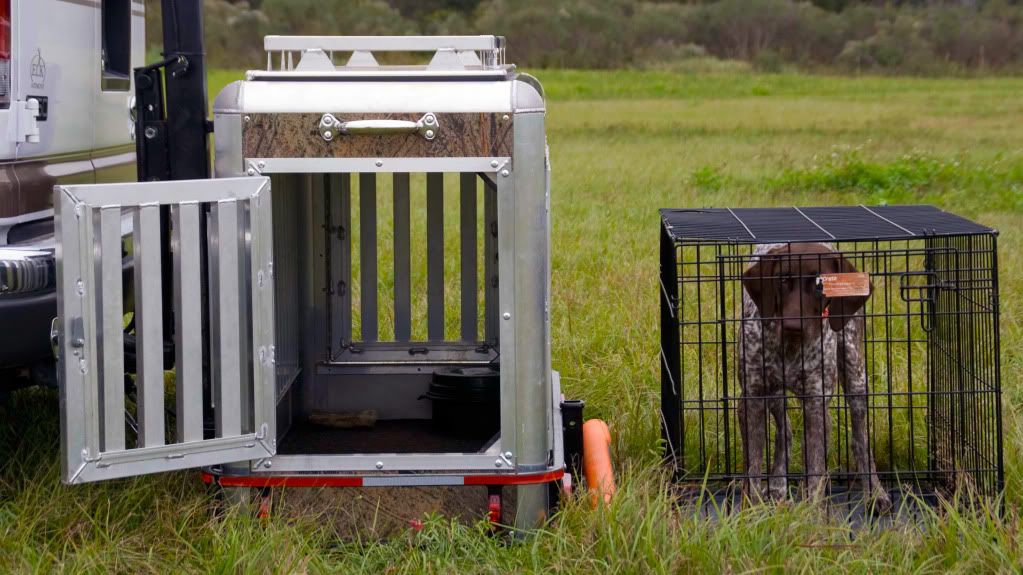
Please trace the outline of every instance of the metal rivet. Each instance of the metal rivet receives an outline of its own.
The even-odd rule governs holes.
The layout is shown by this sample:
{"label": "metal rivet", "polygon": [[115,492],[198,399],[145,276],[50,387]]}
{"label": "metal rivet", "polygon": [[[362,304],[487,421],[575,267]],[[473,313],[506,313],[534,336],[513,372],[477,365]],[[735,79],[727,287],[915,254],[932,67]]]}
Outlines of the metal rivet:
{"label": "metal rivet", "polygon": [[496,168],[499,166],[499,162],[497,160],[493,160],[490,164],[491,167]]}
{"label": "metal rivet", "polygon": [[509,115],[506,114],[502,116],[502,120],[504,121],[508,121],[510,119]]}
{"label": "metal rivet", "polygon": [[379,167],[383,166],[383,161],[381,160],[377,160],[375,163],[376,166]]}
{"label": "metal rivet", "polygon": [[505,312],[502,316],[504,320],[509,320],[511,319],[511,315],[509,312]]}
{"label": "metal rivet", "polygon": [[324,139],[328,141],[332,139],[333,135],[333,133],[329,130],[325,131],[324,130],[323,137]]}
{"label": "metal rivet", "polygon": [[504,177],[508,177],[510,175],[510,171],[506,169],[501,171],[501,175]]}
{"label": "metal rivet", "polygon": [[259,161],[258,164],[258,168],[263,169],[265,166],[265,161]]}
{"label": "metal rivet", "polygon": [[251,118],[249,118],[251,117],[247,115],[243,117],[245,122],[249,122]]}
{"label": "metal rivet", "polygon": [[496,460],[495,461],[495,467],[502,467],[503,463],[500,459]]}
{"label": "metal rivet", "polygon": [[433,130],[427,130],[425,134],[427,139],[431,139],[433,138],[435,134]]}
{"label": "metal rivet", "polygon": [[511,451],[508,451],[504,453],[504,457],[509,459],[512,458],[513,454]]}
{"label": "metal rivet", "polygon": [[264,467],[266,468],[270,468],[272,467],[272,463],[271,461],[268,461],[264,462]]}
{"label": "metal rivet", "polygon": [[376,469],[381,470],[379,469],[383,469],[384,465],[382,461],[377,461],[375,465]]}
{"label": "metal rivet", "polygon": [[256,173],[255,169],[251,168],[250,167],[247,171],[247,174],[250,176],[254,176]]}

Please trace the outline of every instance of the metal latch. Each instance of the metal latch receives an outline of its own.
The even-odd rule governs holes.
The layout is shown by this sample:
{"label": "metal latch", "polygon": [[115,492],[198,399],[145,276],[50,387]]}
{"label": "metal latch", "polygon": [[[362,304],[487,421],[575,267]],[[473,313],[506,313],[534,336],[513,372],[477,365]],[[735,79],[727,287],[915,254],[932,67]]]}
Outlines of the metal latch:
{"label": "metal latch", "polygon": [[40,137],[38,118],[40,111],[40,102],[34,98],[29,98],[24,101],[14,101],[10,103],[10,110],[9,135],[10,141],[17,143],[40,143]]}
{"label": "metal latch", "polygon": [[61,321],[59,317],[54,317],[51,322],[50,337],[50,342],[53,359],[58,361],[60,358],[60,354],[59,347],[61,331]]}

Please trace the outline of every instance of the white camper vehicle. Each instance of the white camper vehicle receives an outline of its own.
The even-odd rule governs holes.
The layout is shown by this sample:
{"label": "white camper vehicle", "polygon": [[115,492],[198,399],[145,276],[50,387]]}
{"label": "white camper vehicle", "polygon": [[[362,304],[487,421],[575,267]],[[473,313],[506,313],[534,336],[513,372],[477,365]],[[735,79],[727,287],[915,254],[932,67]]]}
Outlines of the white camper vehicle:
{"label": "white camper vehicle", "polygon": [[61,184],[107,183],[136,179],[136,153],[131,138],[128,103],[132,93],[131,71],[144,63],[144,5],[141,0],[0,0],[0,317],[4,326],[0,333],[0,395],[17,385],[35,382],[55,384],[50,343],[48,339],[50,321],[57,315],[53,235],[53,185]]}

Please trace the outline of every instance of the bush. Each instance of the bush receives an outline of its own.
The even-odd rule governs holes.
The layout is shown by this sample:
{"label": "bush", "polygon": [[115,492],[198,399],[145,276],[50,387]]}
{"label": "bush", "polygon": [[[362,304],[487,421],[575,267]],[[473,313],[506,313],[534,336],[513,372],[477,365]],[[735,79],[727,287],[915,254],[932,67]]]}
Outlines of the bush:
{"label": "bush", "polygon": [[687,25],[690,41],[707,47],[710,52],[720,57],[754,61],[762,51],[770,50],[790,60],[801,61],[828,61],[841,49],[840,41],[835,41],[836,16],[811,4],[786,0],[721,0],[691,13]]}
{"label": "bush", "polygon": [[619,67],[631,63],[634,41],[630,25],[633,3],[626,0],[492,0],[478,7],[476,25],[479,30],[510,37],[507,60],[524,65],[546,67],[608,68]]}
{"label": "bush", "polygon": [[991,2],[980,12],[959,6],[945,6],[937,7],[928,13],[925,35],[932,44],[938,56],[963,68],[1003,68],[1017,62],[1023,54],[1023,36],[1020,32],[1018,13],[1000,2]]}
{"label": "bush", "polygon": [[[528,67],[609,68],[628,66],[680,69],[722,58],[730,66],[742,61],[761,71],[776,72],[795,66],[799,68],[925,74],[978,70],[1017,71],[1023,62],[1023,5],[1015,0],[988,0],[972,2],[903,2],[887,3],[846,0],[717,0],[697,1],[606,0],[306,0],[206,0],[208,51],[212,65],[233,67],[261,65],[263,34],[367,35],[384,34],[498,34],[508,36],[508,61]],[[160,0],[147,0],[147,32],[150,46],[160,46]],[[159,50],[149,49],[150,58],[156,58]]]}
{"label": "bush", "polygon": [[224,0],[208,0],[204,3],[205,11],[205,27],[206,49],[210,66],[223,67],[258,67],[262,65],[264,54],[262,47],[262,38],[269,28],[269,23],[265,15],[261,11],[250,9],[247,3],[232,4]]}
{"label": "bush", "polygon": [[416,33],[416,27],[413,23],[403,18],[400,13],[383,0],[263,0],[261,7],[276,34],[311,35],[398,35]]}
{"label": "bush", "polygon": [[931,73],[940,71],[942,63],[934,58],[932,47],[920,34],[921,25],[918,21],[907,14],[898,14],[893,21],[881,23],[873,36],[864,40],[854,40],[847,43],[836,61],[856,70],[898,70],[911,73]]}

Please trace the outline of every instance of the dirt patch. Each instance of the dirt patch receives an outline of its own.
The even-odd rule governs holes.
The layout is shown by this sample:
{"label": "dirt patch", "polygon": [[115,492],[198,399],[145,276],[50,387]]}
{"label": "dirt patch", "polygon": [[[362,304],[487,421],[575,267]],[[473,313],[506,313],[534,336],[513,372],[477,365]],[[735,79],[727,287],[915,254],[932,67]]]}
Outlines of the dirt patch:
{"label": "dirt patch", "polygon": [[[341,538],[373,539],[394,537],[412,528],[412,523],[434,513],[457,519],[466,524],[473,524],[484,519],[488,513],[487,488],[474,486],[470,487],[400,487],[292,489],[274,491],[274,514],[285,517],[317,517],[333,526]],[[503,488],[503,515],[505,524],[514,518],[515,487]]]}

